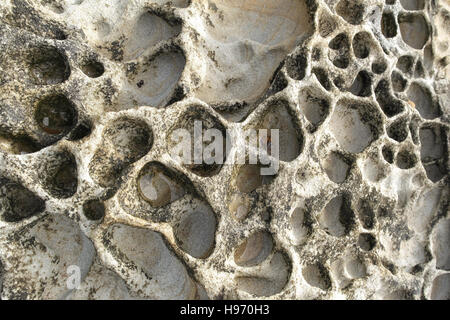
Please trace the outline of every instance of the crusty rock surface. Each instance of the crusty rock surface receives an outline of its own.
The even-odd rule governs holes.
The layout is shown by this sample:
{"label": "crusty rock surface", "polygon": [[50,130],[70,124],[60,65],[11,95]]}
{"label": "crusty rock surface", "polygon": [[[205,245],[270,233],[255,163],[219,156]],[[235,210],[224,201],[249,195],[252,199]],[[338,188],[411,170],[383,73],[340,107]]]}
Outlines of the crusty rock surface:
{"label": "crusty rock surface", "polygon": [[[450,1],[397,0],[1,0],[0,9],[0,299],[450,299],[449,137],[450,119]],[[260,177],[260,165],[232,164],[233,155],[242,152],[240,143],[233,145],[223,165],[198,164],[186,165],[171,156],[171,132],[182,127],[191,131],[195,120],[202,121],[203,127],[238,133],[243,129],[280,129],[280,169],[274,177]],[[79,286],[71,286],[74,274],[79,276]]]}

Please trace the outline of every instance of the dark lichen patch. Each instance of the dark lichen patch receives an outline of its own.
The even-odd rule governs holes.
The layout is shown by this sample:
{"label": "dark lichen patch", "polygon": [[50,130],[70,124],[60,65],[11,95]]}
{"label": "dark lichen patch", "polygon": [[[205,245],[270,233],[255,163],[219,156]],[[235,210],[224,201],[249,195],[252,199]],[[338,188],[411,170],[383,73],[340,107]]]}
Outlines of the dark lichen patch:
{"label": "dark lichen patch", "polygon": [[77,112],[73,103],[63,94],[56,94],[54,95],[50,95],[45,97],[39,101],[36,108],[34,117],[38,125],[46,133],[52,135],[59,135],[61,136],[67,134],[75,125],[77,121]]}
{"label": "dark lichen patch", "polygon": [[5,178],[0,178],[0,219],[6,222],[19,222],[25,219],[29,218],[42,212],[45,210],[45,201],[20,184]]}

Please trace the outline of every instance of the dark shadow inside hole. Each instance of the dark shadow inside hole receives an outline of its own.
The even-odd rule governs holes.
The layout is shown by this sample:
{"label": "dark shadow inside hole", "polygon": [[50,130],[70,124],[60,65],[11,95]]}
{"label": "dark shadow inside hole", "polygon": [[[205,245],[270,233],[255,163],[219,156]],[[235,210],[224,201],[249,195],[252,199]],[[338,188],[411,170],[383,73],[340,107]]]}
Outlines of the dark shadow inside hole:
{"label": "dark shadow inside hole", "polygon": [[382,151],[383,158],[390,164],[393,164],[394,160],[394,156],[395,156],[394,152],[390,146],[383,146]]}
{"label": "dark shadow inside hole", "polygon": [[49,46],[43,46],[41,47],[33,48],[28,54],[28,66],[30,75],[30,79],[33,84],[40,85],[53,85],[65,82],[70,76],[71,72],[67,57],[56,48]]}
{"label": "dark shadow inside hole", "polygon": [[349,91],[354,95],[362,97],[366,97],[370,96],[372,92],[371,88],[372,84],[372,81],[370,75],[366,71],[362,71],[360,72],[359,72],[354,82],[350,88]]}
{"label": "dark shadow inside hole", "polygon": [[54,95],[51,95],[44,98],[38,103],[34,117],[41,129],[48,134],[55,135],[60,135],[65,134],[73,128],[77,120],[77,112],[73,103],[65,96],[61,94]]}
{"label": "dark shadow inside hole", "polygon": [[399,92],[403,92],[406,88],[407,84],[407,80],[399,73],[395,71],[393,71],[391,75],[392,86],[393,86],[394,91]]}
{"label": "dark shadow inside hole", "polygon": [[92,221],[98,221],[102,219],[104,217],[105,213],[105,207],[102,201],[101,201],[97,199],[93,199],[95,200],[90,200],[85,202],[83,205],[83,211],[86,218]]}
{"label": "dark shadow inside hole", "polygon": [[364,59],[368,57],[370,53],[370,35],[366,32],[360,32],[355,35],[355,36],[353,40],[353,49],[354,53],[357,58]]}
{"label": "dark shadow inside hole", "polygon": [[398,31],[397,28],[396,20],[394,14],[390,12],[384,12],[382,16],[381,23],[381,27],[383,35],[387,38],[392,38],[396,36]]}
{"label": "dark shadow inside hole", "polygon": [[91,78],[97,78],[103,75],[105,71],[103,64],[96,60],[92,59],[85,61],[81,66],[81,70],[82,70],[84,74]]}
{"label": "dark shadow inside hole", "polygon": [[388,127],[387,132],[388,136],[398,142],[403,142],[408,136],[408,124],[406,120],[404,119],[400,119],[398,120],[397,120]]}
{"label": "dark shadow inside hole", "polygon": [[331,83],[328,77],[328,74],[324,69],[320,68],[314,68],[311,72],[315,75],[322,87],[328,91],[332,90],[331,89]]}
{"label": "dark shadow inside hole", "polygon": [[413,168],[416,164],[417,162],[417,158],[414,154],[407,150],[401,150],[397,155],[397,160],[396,162],[398,167],[405,170]]}

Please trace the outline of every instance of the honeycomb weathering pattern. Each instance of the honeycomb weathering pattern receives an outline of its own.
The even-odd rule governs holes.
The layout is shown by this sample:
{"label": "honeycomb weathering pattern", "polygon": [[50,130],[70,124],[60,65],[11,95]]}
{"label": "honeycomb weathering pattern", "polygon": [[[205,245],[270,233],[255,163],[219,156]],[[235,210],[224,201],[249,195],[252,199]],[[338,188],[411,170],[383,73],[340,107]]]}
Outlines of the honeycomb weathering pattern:
{"label": "honeycomb weathering pattern", "polygon": [[[5,0],[0,3],[0,275],[1,299],[442,299],[450,299],[450,236],[449,199],[450,5],[449,1],[397,0],[238,0]],[[237,132],[239,128],[280,129],[280,168],[276,177],[260,177],[258,165],[233,165],[230,161],[238,146],[233,146],[224,166],[184,166],[170,156],[170,131],[181,127],[189,130],[195,118],[210,128]],[[79,273],[80,286],[70,286],[75,269]]]}

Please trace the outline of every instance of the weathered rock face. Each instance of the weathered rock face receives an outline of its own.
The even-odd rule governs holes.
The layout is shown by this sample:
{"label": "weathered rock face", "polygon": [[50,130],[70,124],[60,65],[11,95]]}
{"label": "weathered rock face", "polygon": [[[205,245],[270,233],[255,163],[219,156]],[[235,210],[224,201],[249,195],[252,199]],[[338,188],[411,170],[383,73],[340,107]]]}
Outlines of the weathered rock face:
{"label": "weathered rock face", "polygon": [[[2,0],[0,8],[0,299],[257,299],[450,299],[449,135],[450,121],[450,6],[447,1],[399,0],[190,0]],[[180,129],[192,134],[196,121],[220,134],[229,131],[239,134],[240,129],[279,129],[280,166],[276,176],[260,176],[262,164],[232,164],[233,155],[242,151],[239,139],[223,157],[225,164],[198,163],[186,166],[171,154],[171,132]],[[274,148],[273,135],[264,139]],[[194,150],[195,141],[185,147]]]}

